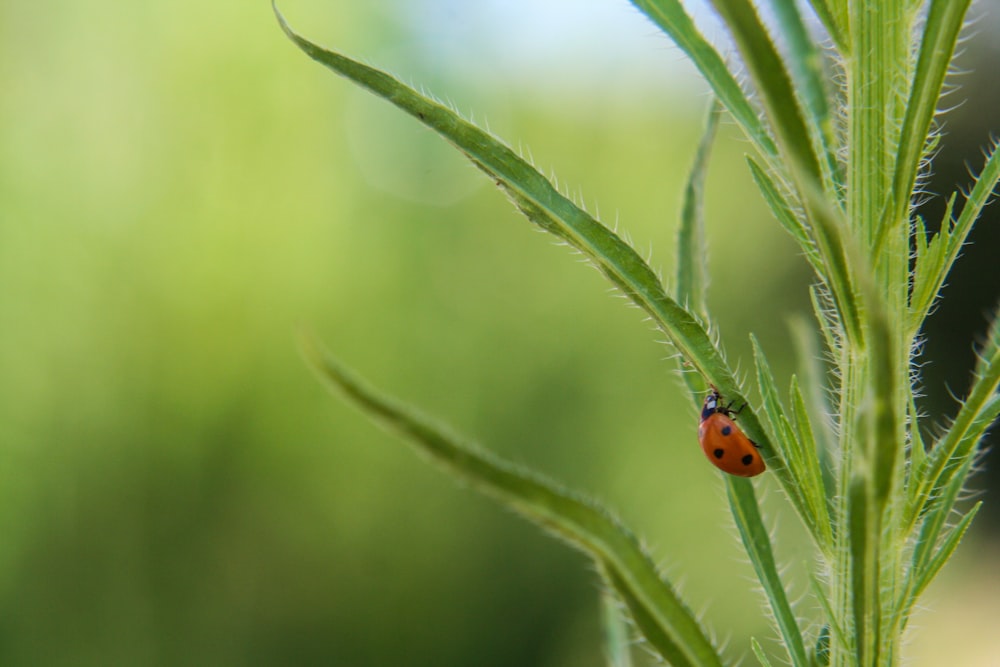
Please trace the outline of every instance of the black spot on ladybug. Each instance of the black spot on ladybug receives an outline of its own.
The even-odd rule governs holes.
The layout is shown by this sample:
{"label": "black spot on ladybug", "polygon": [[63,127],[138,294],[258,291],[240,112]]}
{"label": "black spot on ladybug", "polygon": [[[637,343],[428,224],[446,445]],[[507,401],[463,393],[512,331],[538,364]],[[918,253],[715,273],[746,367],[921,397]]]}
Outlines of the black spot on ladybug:
{"label": "black spot on ladybug", "polygon": [[727,436],[731,434],[732,432],[732,427],[728,425],[726,425],[722,427],[721,431],[722,435]]}
{"label": "black spot on ladybug", "polygon": [[722,459],[722,458],[724,454],[724,450],[720,448],[717,448],[713,450],[713,455],[718,459]]}
{"label": "black spot on ladybug", "polygon": [[753,455],[751,454],[747,454],[742,457],[741,461],[742,461],[743,465],[747,466],[751,464],[753,461]]}

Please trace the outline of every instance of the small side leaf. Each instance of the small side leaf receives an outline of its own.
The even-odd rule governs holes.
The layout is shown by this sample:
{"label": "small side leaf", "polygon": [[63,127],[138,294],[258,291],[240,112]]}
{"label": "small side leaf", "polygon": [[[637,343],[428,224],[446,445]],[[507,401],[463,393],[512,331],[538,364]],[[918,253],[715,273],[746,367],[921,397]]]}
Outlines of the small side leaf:
{"label": "small side leaf", "polygon": [[928,241],[924,222],[918,218],[915,226],[914,235],[916,253],[915,257],[909,307],[909,327],[911,336],[915,336],[922,326],[931,306],[939,293],[947,274],[946,259],[950,244],[949,238],[953,224],[952,213],[956,197],[954,193],[948,200],[939,232]]}
{"label": "small side leaf", "polygon": [[1000,312],[991,325],[989,339],[981,353],[975,372],[971,389],[949,429],[928,454],[923,464],[914,472],[910,490],[910,501],[904,526],[909,530],[924,512],[928,504],[949,485],[954,474],[961,469],[965,459],[975,456],[980,439],[990,425],[997,417],[1000,410],[1000,396],[997,392],[1000,381]]}
{"label": "small side leaf", "polygon": [[930,582],[927,576],[929,563],[939,544],[940,537],[962,489],[973,460],[969,458],[964,465],[965,470],[954,478],[944,494],[925,514],[919,535],[916,540],[911,557],[911,561],[903,588],[901,601],[897,604],[896,619],[898,630],[902,631],[917,598]]}
{"label": "small side leaf", "polygon": [[705,238],[704,203],[704,189],[710,154],[721,114],[717,101],[712,99],[706,123],[683,194],[680,224],[678,230],[676,299],[701,319],[707,319],[708,253]]}
{"label": "small side leaf", "polygon": [[[906,627],[916,602],[953,554],[957,548],[982,504],[981,500],[967,513],[960,520],[948,533],[932,556],[928,557],[919,567],[914,563],[907,575],[903,594],[895,620],[896,630],[901,633]],[[935,544],[927,549],[928,555]]]}
{"label": "small side leaf", "polygon": [[795,376],[792,376],[790,394],[796,439],[796,469],[795,476],[800,479],[804,498],[815,516],[825,544],[831,549],[834,543],[829,510],[828,499],[832,493],[832,488],[827,488],[822,469],[820,457],[822,450],[815,436],[809,412]]}
{"label": "small side leaf", "polygon": [[920,416],[915,401],[914,392],[911,390],[908,411],[908,415],[909,423],[908,427],[909,439],[909,467],[908,471],[912,474],[912,470],[917,469],[922,469],[926,458],[926,453],[925,444],[921,432]]}
{"label": "small side leaf", "polygon": [[922,258],[918,250],[910,308],[910,327],[914,334],[919,330],[982,210],[990,200],[1000,180],[1000,152],[995,142],[990,150],[984,167],[977,178],[957,220],[952,224],[951,214],[955,196],[950,197],[941,226],[941,230],[927,246]]}
{"label": "small side leaf", "polygon": [[845,11],[837,11],[837,1],[832,2],[828,0],[810,0],[810,5],[831,38],[838,51],[846,56],[848,52],[848,46],[847,33],[848,23]]}
{"label": "small side leaf", "polygon": [[923,139],[928,136],[941,94],[942,87],[954,54],[959,35],[971,0],[931,0],[927,14],[915,74],[910,78],[913,82],[900,135],[905,139],[899,142],[892,187],[892,204],[880,220],[874,237],[876,253],[880,250],[887,231],[893,221],[904,219],[917,177],[921,156],[925,147]]}
{"label": "small side leaf", "polygon": [[608,667],[632,667],[630,640],[630,630],[617,601],[613,595],[606,591],[601,596],[602,623],[605,653]]}
{"label": "small side leaf", "polygon": [[773,667],[756,638],[751,638],[751,648],[761,667]]}
{"label": "small side leaf", "polygon": [[832,450],[836,437],[832,427],[830,407],[825,394],[827,371],[823,364],[816,334],[804,316],[796,315],[791,318],[789,324],[797,360],[797,375],[801,380],[803,391],[802,397],[812,424],[820,467],[828,499],[833,499],[835,484],[833,477]]}
{"label": "small side leaf", "polygon": [[764,527],[753,486],[749,480],[727,475],[726,484],[730,507],[746,550],[767,596],[791,662],[795,667],[809,667],[801,631],[788,599],[775,563],[769,535]]}
{"label": "small side leaf", "polygon": [[831,356],[837,355],[841,348],[841,340],[843,336],[843,330],[836,312],[832,304],[832,298],[827,290],[823,286],[811,285],[809,289],[814,315],[822,333],[826,349]]}
{"label": "small side leaf", "polygon": [[[810,480],[803,475],[807,467],[803,459],[804,455],[796,439],[796,434],[782,407],[774,379],[765,355],[755,337],[751,335],[759,388],[763,402],[763,410],[774,436],[772,440],[779,448],[778,455],[766,459],[769,465],[774,461],[774,470],[781,484],[814,540],[824,554],[831,554],[832,541],[825,501],[825,491],[821,484],[817,487],[809,488]],[[811,496],[815,498],[815,502],[810,501]]]}
{"label": "small side leaf", "polygon": [[721,658],[697,620],[668,583],[660,577],[655,566],[631,534],[605,511],[533,473],[522,469],[459,438],[411,409],[381,394],[325,353],[309,338],[302,343],[306,357],[326,384],[346,398],[369,417],[404,438],[419,452],[454,476],[465,481],[591,556],[607,574],[612,585],[629,607],[630,612],[652,646],[672,665],[721,667]]}
{"label": "small side leaf", "polygon": [[965,514],[946,536],[940,547],[926,565],[921,579],[915,592],[917,598],[935,577],[944,565],[951,557],[964,536],[982,505],[982,501],[978,501],[969,512]]}
{"label": "small side leaf", "polygon": [[814,269],[821,280],[825,280],[825,272],[822,260],[806,224],[788,201],[788,197],[777,185],[766,170],[751,156],[746,157],[754,181],[775,218],[797,243],[805,256]]}

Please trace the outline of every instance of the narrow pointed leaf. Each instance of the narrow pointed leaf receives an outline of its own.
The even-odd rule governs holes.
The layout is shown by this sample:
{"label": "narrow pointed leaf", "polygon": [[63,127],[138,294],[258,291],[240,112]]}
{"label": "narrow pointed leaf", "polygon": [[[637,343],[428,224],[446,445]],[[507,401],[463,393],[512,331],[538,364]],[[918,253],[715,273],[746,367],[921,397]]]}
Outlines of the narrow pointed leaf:
{"label": "narrow pointed leaf", "polygon": [[772,129],[776,136],[780,153],[795,170],[801,170],[810,182],[818,184],[823,183],[820,166],[795,88],[782,60],[755,8],[749,0],[710,0],[712,5],[723,19],[731,33],[746,65],[754,85],[760,95]]}
{"label": "narrow pointed leaf", "polygon": [[864,273],[867,267],[857,241],[841,211],[830,206],[817,184],[799,177],[800,191],[804,200],[803,204],[809,216],[811,235],[823,264],[822,276],[836,311],[840,328],[847,338],[859,346],[864,346],[864,329],[859,305],[863,298],[862,291],[865,285],[871,283],[871,278]]}
{"label": "narrow pointed leaf", "polygon": [[381,394],[323,352],[309,339],[303,345],[307,358],[325,382],[371,418],[409,442],[419,452],[454,476],[465,481],[590,555],[608,574],[612,584],[625,601],[651,644],[664,658],[674,665],[720,667],[720,657],[696,619],[668,583],[660,577],[654,565],[631,534],[605,511],[533,473],[520,468],[459,438],[408,407]]}
{"label": "narrow pointed leaf", "polygon": [[964,485],[973,462],[970,457],[962,466],[963,470],[955,476],[943,495],[933,503],[924,516],[920,532],[914,547],[910,566],[904,587],[903,599],[899,607],[899,612],[904,620],[908,615],[919,594],[929,582],[926,578],[929,563],[939,544],[941,534],[948,521],[955,504]]}
{"label": "narrow pointed leaf", "polygon": [[823,55],[805,23],[797,3],[784,1],[771,4],[777,23],[777,31],[789,50],[788,61],[790,72],[802,99],[802,108],[819,155],[821,168],[830,191],[835,191],[841,181],[836,156],[836,139],[833,122],[831,118],[827,84],[828,76],[823,67]]}
{"label": "narrow pointed leaf", "polygon": [[[935,543],[926,548],[928,556],[918,566],[915,562],[908,573],[903,598],[899,604],[898,614],[895,620],[897,628],[900,633],[906,628],[916,602],[953,554],[957,548],[982,504],[981,500],[967,513],[960,520],[948,533],[939,546]],[[936,546],[937,550],[930,556],[930,549]]]}
{"label": "narrow pointed leaf", "polygon": [[926,458],[926,453],[925,444],[921,432],[921,427],[919,413],[915,403],[914,392],[911,391],[908,409],[910,446],[909,453],[909,467],[908,471],[912,474],[913,469],[922,469]]}
{"label": "narrow pointed leaf", "polygon": [[[806,497],[806,490],[799,476],[803,468],[794,430],[782,407],[772,373],[763,351],[755,337],[751,335],[759,388],[763,402],[763,412],[767,419],[774,437],[770,441],[778,446],[778,451],[772,453],[761,450],[768,464],[775,473],[813,539],[824,553],[829,553],[831,546],[829,527],[822,525],[819,517]],[[818,493],[824,495],[823,490],[819,488]]]}
{"label": "narrow pointed leaf", "polygon": [[632,0],[632,4],[645,14],[685,52],[705,78],[720,101],[741,127],[746,135],[764,155],[774,157],[778,154],[772,138],[768,134],[757,113],[720,54],[703,36],[686,11],[680,0]]}
{"label": "narrow pointed leaf", "polygon": [[928,259],[923,261],[918,253],[910,311],[911,329],[915,334],[922,325],[934,301],[937,297],[952,267],[982,211],[991,198],[1000,180],[1000,152],[995,142],[990,149],[984,168],[977,179],[956,221],[952,225],[951,214],[955,196],[949,199],[940,231],[929,244],[924,254]]}
{"label": "narrow pointed leaf", "polygon": [[951,557],[964,536],[982,505],[982,501],[978,501],[972,508],[945,537],[940,547],[927,564],[924,571],[924,575],[915,592],[915,596],[919,597],[945,564]]}
{"label": "narrow pointed leaf", "polygon": [[618,602],[613,595],[605,591],[601,596],[602,622],[605,654],[608,667],[632,667],[630,632],[628,625],[622,615]]}
{"label": "narrow pointed leaf", "polygon": [[905,137],[898,145],[898,153],[895,161],[892,188],[892,204],[877,226],[875,247],[878,252],[889,227],[899,220],[905,219],[918,173],[920,160],[925,146],[923,139],[928,137],[943,85],[959,36],[971,0],[931,0],[924,27],[916,69],[900,136]]}
{"label": "narrow pointed leaf", "polygon": [[704,189],[710,154],[721,114],[721,109],[713,98],[706,123],[683,194],[680,224],[678,229],[676,299],[690,311],[703,319],[707,319],[708,251],[705,239],[704,202]]}
{"label": "narrow pointed leaf", "polygon": [[727,475],[726,483],[730,507],[743,542],[759,580],[763,586],[792,664],[797,667],[808,667],[808,660],[800,629],[794,613],[789,602],[776,566],[769,536],[763,524],[753,486],[749,480]]}
{"label": "narrow pointed leaf", "polygon": [[837,0],[810,0],[810,5],[840,53],[846,56],[848,52],[848,41],[845,36],[847,27],[846,12],[836,12]]}
{"label": "narrow pointed leaf", "polygon": [[822,544],[828,556],[833,550],[833,537],[828,502],[830,495],[825,483],[820,460],[820,447],[814,435],[810,414],[795,377],[793,376],[790,390],[792,410],[796,439],[796,476],[799,480],[805,502],[809,505],[811,513],[816,516],[817,526],[822,536]]}
{"label": "narrow pointed leaf", "polygon": [[821,286],[811,285],[809,289],[810,295],[810,301],[813,308],[814,315],[822,333],[827,352],[832,356],[838,355],[841,347],[842,329],[835,311],[829,304],[832,300],[827,290]]}
{"label": "narrow pointed leaf", "polygon": [[780,189],[771,176],[752,156],[747,156],[747,161],[753,179],[776,220],[795,239],[806,258],[812,266],[821,280],[826,280],[825,270],[817,248],[805,223],[788,201],[788,196]]}
{"label": "narrow pointed leaf", "polygon": [[1000,312],[991,325],[989,339],[981,354],[974,376],[972,388],[950,427],[941,440],[932,448],[923,464],[914,474],[905,526],[907,530],[911,529],[930,501],[939,494],[966,459],[975,455],[979,441],[985,431],[996,417],[1000,406],[1000,395],[996,394],[1000,382]]}
{"label": "narrow pointed leaf", "polygon": [[831,422],[831,409],[824,393],[827,385],[827,371],[823,364],[816,334],[804,316],[799,315],[791,317],[790,328],[796,355],[798,374],[803,388],[802,398],[813,428],[820,468],[828,499],[833,499],[835,486],[831,456],[833,445],[836,439]]}
{"label": "narrow pointed leaf", "polygon": [[951,230],[953,226],[952,213],[956,197],[953,195],[948,199],[939,232],[928,241],[924,224],[919,219],[914,232],[916,252],[910,300],[910,328],[911,336],[916,334],[922,326],[931,306],[937,297],[947,274],[946,259],[949,250]]}
{"label": "narrow pointed leaf", "polygon": [[[686,361],[728,396],[740,399],[740,390],[731,371],[705,329],[694,316],[667,295],[655,273],[632,248],[613,232],[556,190],[547,179],[506,145],[452,111],[403,84],[388,74],[321,47],[296,34],[275,10],[282,28],[293,42],[314,60],[392,103],[444,137],[494,180],[523,214],[538,226],[562,239],[581,252],[618,288],[637,305],[648,313],[675,346]],[[752,428],[756,421],[751,414],[743,420]]]}
{"label": "narrow pointed leaf", "polygon": [[773,667],[756,638],[751,638],[751,648],[761,667]]}

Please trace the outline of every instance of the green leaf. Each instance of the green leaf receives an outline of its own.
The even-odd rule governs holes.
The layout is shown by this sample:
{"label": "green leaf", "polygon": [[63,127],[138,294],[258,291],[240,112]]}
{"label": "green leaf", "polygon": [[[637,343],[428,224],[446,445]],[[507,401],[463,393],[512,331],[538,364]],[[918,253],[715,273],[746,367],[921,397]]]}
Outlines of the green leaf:
{"label": "green leaf", "polygon": [[605,511],[533,473],[520,468],[459,438],[410,408],[381,394],[324,352],[310,339],[304,339],[303,348],[307,359],[324,381],[372,419],[407,440],[416,450],[447,471],[590,555],[608,575],[611,584],[626,603],[638,625],[652,646],[673,665],[721,667],[721,659],[698,622],[670,585],[660,577],[655,566],[631,534]]}
{"label": "green leaf", "polygon": [[1000,152],[995,142],[990,149],[984,167],[967,198],[958,219],[953,223],[951,215],[955,196],[949,198],[940,231],[921,253],[920,238],[920,228],[917,232],[918,251],[914,274],[913,287],[910,303],[910,327],[913,336],[919,330],[980,214],[990,199],[1000,179]]}
{"label": "green leaf", "polygon": [[969,512],[965,514],[951,531],[947,534],[939,548],[927,563],[915,593],[915,597],[919,597],[929,584],[933,580],[944,565],[951,557],[964,536],[982,505],[982,501],[978,501]]}
{"label": "green leaf", "polygon": [[740,85],[717,50],[706,40],[687,13],[679,0],[631,0],[633,4],[667,34],[690,59],[705,78],[720,101],[741,127],[746,135],[764,155],[774,157],[778,154],[774,143]]}
{"label": "green leaf", "polygon": [[805,501],[810,508],[810,512],[816,517],[817,527],[822,535],[821,544],[825,546],[828,556],[833,548],[834,542],[829,511],[829,499],[832,494],[832,488],[828,489],[824,479],[820,458],[821,448],[814,435],[810,414],[795,376],[792,376],[790,392],[795,433],[795,456],[789,460],[789,465],[798,481]]}
{"label": "green leaf", "polygon": [[601,596],[602,622],[605,653],[608,667],[632,667],[629,630],[628,626],[622,615],[618,602],[613,595],[606,591]]}
{"label": "green leaf", "polygon": [[962,468],[965,460],[976,455],[978,443],[987,429],[1000,413],[1000,395],[996,394],[1000,382],[1000,312],[991,324],[989,340],[982,351],[975,371],[971,389],[949,429],[928,454],[923,464],[913,474],[910,489],[910,500],[903,526],[906,531],[910,531],[930,502],[942,492],[951,482],[952,477]]}
{"label": "green leaf", "polygon": [[831,453],[836,438],[830,418],[831,410],[825,395],[827,371],[822,362],[816,334],[804,316],[796,315],[790,318],[790,326],[797,364],[797,374],[802,380],[802,399],[812,424],[821,473],[828,500],[834,497],[835,482],[833,478],[833,468]]}
{"label": "green leaf", "polygon": [[926,228],[921,219],[917,219],[914,231],[915,258],[909,308],[909,332],[911,337],[917,334],[942,286],[950,266],[946,268],[946,257],[950,245],[949,238],[951,228],[953,224],[952,213],[956,197],[954,193],[948,200],[939,232],[928,242]]}
{"label": "green leaf", "polygon": [[838,11],[838,2],[826,0],[809,0],[813,10],[827,32],[830,36],[839,52],[846,55],[848,51],[848,42],[846,36],[848,26],[847,15],[843,8],[847,6],[844,2],[839,3],[841,11]]}
{"label": "green leaf", "polygon": [[704,187],[712,144],[714,140],[721,115],[721,110],[717,101],[712,99],[706,123],[683,194],[680,224],[678,230],[676,299],[703,320],[707,320],[708,250],[705,238],[704,203]]}
{"label": "green leaf", "polygon": [[[905,630],[916,602],[945,564],[951,557],[964,536],[983,503],[979,502],[969,510],[938,544],[937,535],[943,526],[943,518],[935,517],[926,520],[915,550],[911,566],[907,574],[901,598],[897,605],[896,615],[894,619],[894,631],[901,633]],[[932,530],[935,534],[932,540],[929,534]],[[953,505],[955,499],[951,498],[949,505]],[[951,512],[941,512],[942,517]],[[960,488],[961,483],[953,485]]]}
{"label": "green leaf", "polygon": [[786,161],[793,167],[793,172],[799,170],[813,183],[822,183],[820,166],[795,88],[775,45],[770,38],[751,0],[711,0],[712,5],[722,18],[733,37],[756,89],[760,95],[772,130],[775,134],[780,152]]}
{"label": "green leaf", "polygon": [[777,32],[787,46],[789,70],[801,96],[803,111],[814,141],[828,191],[838,191],[842,179],[836,157],[837,140],[830,112],[827,82],[830,78],[823,68],[823,55],[805,23],[796,2],[783,1],[770,4],[777,22]]}
{"label": "green leaf", "polygon": [[[734,398],[740,398],[741,394],[731,370],[701,323],[690,313],[668,296],[655,273],[630,246],[610,230],[557,191],[547,179],[506,145],[447,108],[424,96],[385,73],[323,48],[296,34],[275,9],[279,22],[290,39],[311,58],[383,98],[414,117],[444,137],[494,180],[522,213],[538,226],[560,238],[581,252],[617,287],[637,305],[648,313],[678,350],[682,357],[721,391]],[[751,415],[744,423],[756,424]]]}
{"label": "green leaf", "polygon": [[832,538],[826,506],[825,491],[821,485],[810,487],[811,481],[803,472],[809,467],[803,460],[806,455],[798,443],[796,433],[781,404],[773,376],[763,351],[756,338],[751,333],[758,383],[763,402],[763,412],[767,419],[773,437],[771,441],[780,449],[772,455],[762,449],[762,454],[772,469],[812,537],[823,553],[829,555],[832,548]]}
{"label": "green leaf", "polygon": [[726,484],[730,507],[743,542],[759,580],[763,586],[792,664],[798,667],[809,667],[801,632],[794,613],[790,605],[774,560],[770,539],[763,523],[752,483],[747,479],[726,475]]}
{"label": "green leaf", "polygon": [[920,532],[913,549],[910,566],[906,576],[901,599],[897,606],[895,622],[899,632],[903,630],[912,608],[918,597],[930,582],[928,566],[939,542],[940,536],[957,501],[973,462],[971,457],[962,464],[963,470],[953,478],[942,497],[936,500],[924,515]]}
{"label": "green leaf", "polygon": [[756,638],[751,638],[751,648],[761,667],[772,667],[770,662]]}
{"label": "green leaf", "polygon": [[887,230],[896,220],[905,220],[925,145],[924,138],[928,137],[946,74],[952,60],[963,22],[971,0],[931,0],[925,23],[915,72],[900,136],[904,138],[898,145],[898,152],[894,165],[892,189],[892,204],[879,222],[875,237],[875,257],[878,258]]}
{"label": "green leaf", "polygon": [[823,263],[806,223],[802,220],[788,200],[790,193],[783,192],[778,186],[770,174],[751,156],[746,157],[754,181],[775,218],[797,243],[805,256],[814,269],[821,280],[825,280],[825,271]]}
{"label": "green leaf", "polygon": [[835,309],[832,305],[832,299],[828,290],[822,286],[811,285],[809,289],[811,303],[816,320],[822,333],[826,349],[831,356],[837,356],[841,349],[841,341],[843,337],[843,332]]}
{"label": "green leaf", "polygon": [[926,457],[925,443],[922,437],[918,410],[916,406],[914,392],[910,390],[909,395],[908,415],[909,423],[908,433],[910,437],[909,460],[909,472],[915,469],[921,469],[924,464]]}
{"label": "green leaf", "polygon": [[808,211],[811,228],[811,237],[815,243],[823,265],[820,275],[829,292],[836,311],[839,325],[844,335],[858,347],[864,347],[863,319],[860,310],[864,285],[872,282],[865,272],[867,267],[856,239],[842,213],[828,204],[817,184],[800,178],[800,191],[804,199],[804,207]]}

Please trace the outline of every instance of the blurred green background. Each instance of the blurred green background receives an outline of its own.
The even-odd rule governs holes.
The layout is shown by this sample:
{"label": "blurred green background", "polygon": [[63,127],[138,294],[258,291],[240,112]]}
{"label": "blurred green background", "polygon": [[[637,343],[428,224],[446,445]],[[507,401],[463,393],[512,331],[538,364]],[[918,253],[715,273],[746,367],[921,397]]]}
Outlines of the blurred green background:
{"label": "blurred green background", "polygon": [[[519,217],[490,183],[429,132],[309,61],[282,36],[265,1],[0,3],[0,663],[4,665],[600,665],[597,580],[585,558],[452,481],[324,392],[297,355],[295,334],[309,326],[348,364],[505,456],[533,466],[608,503],[641,536],[739,663],[750,635],[773,639],[728,515],[721,481],[695,444],[696,419],[656,333],[590,269]],[[670,276],[678,200],[708,96],[679,53],[625,2],[286,1],[286,16],[306,35],[391,70],[484,121],[624,232]],[[748,331],[759,336],[782,377],[791,372],[787,320],[808,310],[806,265],[764,210],[742,164],[747,145],[727,126],[717,145],[708,187],[713,306],[730,358],[749,374]],[[916,619],[911,652],[922,666],[957,646],[996,656],[995,634],[981,629],[997,608],[995,509],[988,511],[928,600],[937,613]],[[963,393],[974,340],[999,294],[995,224],[967,252],[971,279],[948,287],[959,310],[943,304],[929,330],[927,411],[943,417],[955,408],[944,387]],[[945,143],[954,171],[938,170],[931,189],[949,193],[996,124],[996,104],[969,104],[955,112],[964,142]],[[762,482],[781,541],[778,557],[796,573],[811,556],[772,482]],[[993,26],[982,22],[963,63],[988,82],[998,58]],[[953,94],[997,94],[984,83]],[[806,596],[807,579],[793,574],[796,596]]]}

